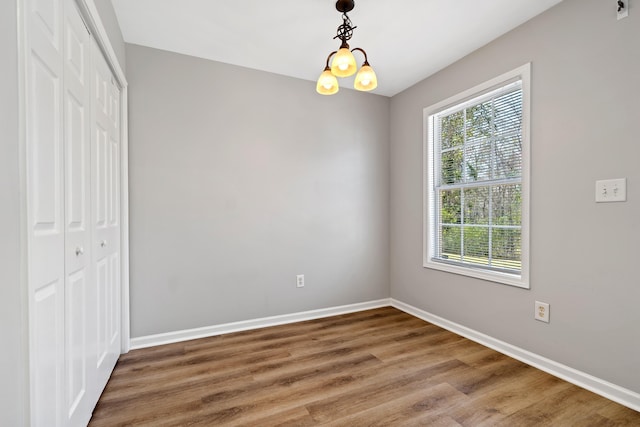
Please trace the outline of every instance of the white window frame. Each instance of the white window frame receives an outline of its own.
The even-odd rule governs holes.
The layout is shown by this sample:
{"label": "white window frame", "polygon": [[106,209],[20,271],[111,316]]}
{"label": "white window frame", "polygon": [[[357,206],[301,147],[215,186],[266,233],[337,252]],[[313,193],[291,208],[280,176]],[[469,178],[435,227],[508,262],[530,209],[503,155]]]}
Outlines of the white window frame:
{"label": "white window frame", "polygon": [[[423,267],[463,275],[527,289],[530,288],[529,278],[530,262],[529,258],[530,230],[530,130],[530,84],[531,64],[528,63],[515,69],[424,109],[423,114],[424,139],[423,144],[423,222]],[[520,274],[491,270],[464,265],[447,263],[435,258],[434,250],[438,232],[438,228],[435,222],[437,217],[436,212],[438,208],[434,173],[436,166],[435,143],[430,123],[432,116],[438,113],[471,100],[516,80],[522,80],[522,158],[521,207],[522,211],[521,236],[521,269]]]}

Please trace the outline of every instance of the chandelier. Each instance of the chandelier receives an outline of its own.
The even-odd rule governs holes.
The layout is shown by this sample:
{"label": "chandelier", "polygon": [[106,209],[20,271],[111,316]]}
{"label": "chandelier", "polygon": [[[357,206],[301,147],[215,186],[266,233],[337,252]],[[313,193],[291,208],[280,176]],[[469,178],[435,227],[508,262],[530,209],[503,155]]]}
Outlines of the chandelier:
{"label": "chandelier", "polygon": [[341,44],[338,50],[330,53],[327,58],[325,68],[318,80],[316,89],[319,94],[326,95],[331,95],[337,93],[339,89],[337,77],[347,77],[353,75],[357,70],[356,60],[353,54],[356,50],[364,55],[364,62],[362,66],[355,77],[354,88],[361,91],[371,91],[377,87],[377,78],[375,73],[368,63],[366,51],[358,47],[350,49],[347,41],[352,39],[354,27],[346,12],[352,11],[355,5],[354,0],[338,0],[336,3],[336,9],[342,13],[343,23],[337,29],[337,33],[334,39],[341,39]]}

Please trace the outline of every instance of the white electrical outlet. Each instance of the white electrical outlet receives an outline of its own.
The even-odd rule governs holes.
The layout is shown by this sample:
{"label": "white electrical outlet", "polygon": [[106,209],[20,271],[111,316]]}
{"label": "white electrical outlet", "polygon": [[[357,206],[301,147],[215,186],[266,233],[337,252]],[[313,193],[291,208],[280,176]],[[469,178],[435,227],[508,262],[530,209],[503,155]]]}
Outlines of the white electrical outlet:
{"label": "white electrical outlet", "polygon": [[537,320],[544,322],[549,323],[549,317],[550,307],[548,303],[541,302],[537,301],[535,301],[535,309],[534,318]]}
{"label": "white electrical outlet", "polygon": [[595,200],[597,203],[612,202],[626,202],[626,178],[622,178],[620,179],[598,180],[595,187]]}
{"label": "white electrical outlet", "polygon": [[296,276],[296,286],[299,288],[304,287],[304,275],[302,274]]}

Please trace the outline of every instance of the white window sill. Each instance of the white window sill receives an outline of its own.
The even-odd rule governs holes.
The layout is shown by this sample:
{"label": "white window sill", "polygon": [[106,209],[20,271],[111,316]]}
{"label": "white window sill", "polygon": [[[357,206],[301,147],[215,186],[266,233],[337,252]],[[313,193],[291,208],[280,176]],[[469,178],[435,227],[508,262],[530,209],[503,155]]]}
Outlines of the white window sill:
{"label": "white window sill", "polygon": [[469,267],[464,267],[436,261],[426,260],[423,265],[426,268],[438,270],[461,275],[513,286],[526,289],[530,288],[527,278],[522,275],[512,274],[500,272],[484,270],[484,269]]}

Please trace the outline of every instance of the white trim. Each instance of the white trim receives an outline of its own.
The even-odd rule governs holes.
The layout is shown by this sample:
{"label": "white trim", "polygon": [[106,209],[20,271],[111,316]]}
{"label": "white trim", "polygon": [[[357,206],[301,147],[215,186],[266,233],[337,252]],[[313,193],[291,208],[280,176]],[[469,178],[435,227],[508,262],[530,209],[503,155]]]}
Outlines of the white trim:
{"label": "white trim", "polygon": [[178,342],[236,332],[304,321],[384,307],[391,306],[390,299],[379,300],[308,311],[235,322],[185,330],[139,337],[131,339],[131,349],[137,349]]}
{"label": "white trim", "polygon": [[127,353],[130,349],[131,345],[130,338],[130,299],[129,276],[129,203],[128,182],[129,178],[128,167],[128,86],[122,86],[121,91],[121,130],[121,144],[120,187],[121,233],[120,244],[121,258],[120,262],[121,272],[121,353]]}
{"label": "white trim", "polygon": [[123,88],[128,85],[124,72],[119,62],[109,39],[105,28],[102,22],[97,8],[95,4],[94,0],[75,0],[80,7],[83,16],[93,36],[100,47],[120,86]]}
{"label": "white trim", "polygon": [[543,371],[602,396],[636,411],[640,411],[640,394],[549,359],[479,332],[397,300],[390,298],[391,306],[464,337],[518,360]]}
{"label": "white trim", "polygon": [[[423,250],[423,267],[467,276],[522,288],[530,290],[529,271],[529,249],[530,223],[529,219],[530,175],[530,97],[531,63],[527,63],[517,68],[423,109]],[[522,83],[523,122],[522,137],[522,171],[521,176],[522,198],[521,243],[521,258],[522,262],[521,271],[518,275],[432,261],[434,254],[432,240],[436,238],[431,231],[434,225],[430,223],[431,215],[427,214],[435,210],[435,199],[433,194],[434,183],[433,179],[434,161],[430,156],[434,151],[434,145],[433,136],[428,123],[432,115],[458,104],[463,104],[474,98],[508,83],[519,77]]]}
{"label": "white trim", "polygon": [[18,326],[21,331],[22,342],[21,347],[24,357],[21,364],[22,376],[21,388],[16,392],[20,394],[21,409],[20,407],[21,417],[25,425],[31,425],[31,388],[30,361],[29,301],[28,284],[28,235],[27,206],[28,202],[27,191],[27,174],[26,170],[27,160],[26,149],[27,145],[26,138],[26,62],[27,58],[25,12],[27,6],[24,0],[16,2],[18,69],[18,119],[19,169],[20,237],[20,298],[22,323]]}

